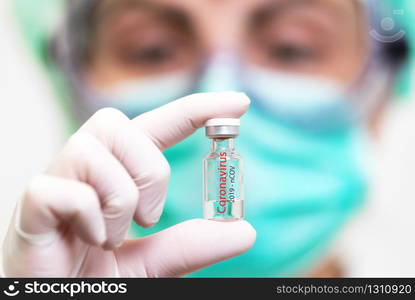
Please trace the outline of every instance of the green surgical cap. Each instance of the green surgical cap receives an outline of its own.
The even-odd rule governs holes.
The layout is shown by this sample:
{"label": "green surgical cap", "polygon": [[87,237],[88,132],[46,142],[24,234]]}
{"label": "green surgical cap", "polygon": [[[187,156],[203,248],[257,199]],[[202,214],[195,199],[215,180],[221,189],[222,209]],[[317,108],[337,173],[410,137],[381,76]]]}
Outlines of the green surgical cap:
{"label": "green surgical cap", "polygon": [[395,22],[397,27],[401,29],[405,34],[409,48],[409,55],[407,64],[403,68],[397,81],[396,90],[399,96],[403,97],[408,97],[415,92],[412,88],[412,82],[414,73],[414,62],[415,52],[414,48],[415,44],[415,26],[413,21],[415,17],[415,8],[413,0],[380,0],[379,2],[382,7],[382,17],[385,18],[391,17]]}
{"label": "green surgical cap", "polygon": [[34,57],[35,61],[39,62],[52,86],[61,107],[65,113],[66,121],[67,134],[72,133],[78,125],[70,108],[69,94],[67,85],[63,75],[56,66],[52,63],[48,54],[51,37],[57,28],[62,23],[64,12],[65,0],[8,0],[10,3],[11,13],[15,18],[18,28],[22,34],[30,53]]}

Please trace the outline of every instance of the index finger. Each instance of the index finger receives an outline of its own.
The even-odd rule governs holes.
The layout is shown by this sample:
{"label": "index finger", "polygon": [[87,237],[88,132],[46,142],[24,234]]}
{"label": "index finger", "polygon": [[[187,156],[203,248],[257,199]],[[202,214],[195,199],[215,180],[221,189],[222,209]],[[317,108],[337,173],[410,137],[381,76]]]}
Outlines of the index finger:
{"label": "index finger", "polygon": [[133,122],[143,130],[158,147],[161,151],[174,145],[190,135],[197,129],[203,126],[206,121],[212,118],[228,117],[231,118],[238,118],[244,114],[248,108],[250,103],[249,99],[244,93],[230,92],[213,92],[209,93],[203,93],[193,94],[179,99],[161,107],[143,114],[133,119]]}

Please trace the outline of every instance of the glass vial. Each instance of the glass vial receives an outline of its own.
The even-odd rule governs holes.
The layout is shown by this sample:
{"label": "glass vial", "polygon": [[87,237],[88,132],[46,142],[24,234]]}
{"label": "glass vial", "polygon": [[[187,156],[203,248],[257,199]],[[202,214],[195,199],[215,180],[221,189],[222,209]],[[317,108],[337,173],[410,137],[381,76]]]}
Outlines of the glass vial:
{"label": "glass vial", "polygon": [[230,221],[242,219],[244,214],[244,208],[243,203],[244,199],[243,188],[243,164],[241,156],[235,151],[234,139],[239,135],[240,119],[226,118],[210,119],[205,125],[206,136],[211,139],[211,150],[203,161],[204,199],[204,218],[219,221]]}

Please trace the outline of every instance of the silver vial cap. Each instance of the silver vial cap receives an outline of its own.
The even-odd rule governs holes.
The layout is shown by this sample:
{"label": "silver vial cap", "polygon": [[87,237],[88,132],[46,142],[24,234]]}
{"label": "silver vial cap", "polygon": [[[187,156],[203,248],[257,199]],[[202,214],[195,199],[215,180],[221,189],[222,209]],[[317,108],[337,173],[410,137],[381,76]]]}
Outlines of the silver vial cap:
{"label": "silver vial cap", "polygon": [[205,133],[208,138],[236,138],[239,134],[240,120],[235,118],[216,118],[208,120],[205,124]]}

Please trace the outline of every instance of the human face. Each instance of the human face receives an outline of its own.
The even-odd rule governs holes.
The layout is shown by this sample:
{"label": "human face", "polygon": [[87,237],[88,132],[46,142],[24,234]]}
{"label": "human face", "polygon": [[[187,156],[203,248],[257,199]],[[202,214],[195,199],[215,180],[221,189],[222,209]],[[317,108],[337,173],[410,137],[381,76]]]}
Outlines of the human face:
{"label": "human face", "polygon": [[332,79],[346,84],[352,82],[360,72],[368,54],[367,27],[362,8],[357,0],[213,0],[102,0],[95,14],[94,34],[91,40],[93,44],[89,60],[84,67],[85,76],[93,86],[104,90],[128,79],[154,76],[178,70],[197,71],[210,56],[223,51],[234,53],[245,64],[255,64],[273,70],[294,73],[309,74]]}

